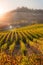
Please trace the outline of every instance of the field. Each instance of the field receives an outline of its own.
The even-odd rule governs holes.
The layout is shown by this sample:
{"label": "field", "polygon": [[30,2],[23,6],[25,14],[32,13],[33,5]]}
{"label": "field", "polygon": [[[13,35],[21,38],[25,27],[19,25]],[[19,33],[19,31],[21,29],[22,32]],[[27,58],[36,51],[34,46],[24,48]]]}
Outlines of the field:
{"label": "field", "polygon": [[[35,24],[35,25],[30,25],[30,26],[21,27],[21,28],[14,28],[15,29],[7,30],[7,31],[0,31],[0,65],[41,65],[42,64],[43,65],[42,61],[43,62],[43,24]],[[9,59],[9,61],[7,61]],[[4,59],[4,60],[3,59]],[[19,60],[18,60],[19,59]],[[2,60],[3,60],[3,61]]]}

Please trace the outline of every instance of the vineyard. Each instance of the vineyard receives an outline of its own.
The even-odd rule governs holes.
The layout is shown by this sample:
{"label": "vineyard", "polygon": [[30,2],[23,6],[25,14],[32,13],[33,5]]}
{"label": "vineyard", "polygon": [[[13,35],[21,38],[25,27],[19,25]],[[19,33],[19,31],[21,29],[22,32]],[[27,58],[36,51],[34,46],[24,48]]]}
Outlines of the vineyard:
{"label": "vineyard", "polygon": [[[35,57],[34,59],[36,58],[37,55],[43,55],[43,24],[35,24],[35,25],[30,25],[31,26],[21,27],[21,28],[15,28],[10,30],[7,30],[7,31],[0,31],[0,54],[1,52],[4,52],[10,55],[10,56],[21,55],[21,56],[25,57],[24,59],[25,59],[25,64],[20,64],[20,63],[19,64],[15,64],[15,65],[30,65],[29,63],[31,63],[28,59],[29,56],[31,56],[32,59],[33,59],[33,57]],[[31,60],[33,64],[33,65],[36,65],[36,64],[33,63],[33,60]],[[11,65],[11,64],[6,64],[6,65]],[[28,64],[26,64],[26,61]],[[28,63],[28,61],[30,62]],[[37,65],[39,65],[38,63]],[[34,55],[36,55],[34,56]],[[2,65],[4,65],[2,64]],[[35,62],[36,62],[36,61]],[[32,64],[31,64],[32,65]],[[43,65],[43,64],[42,65]]]}

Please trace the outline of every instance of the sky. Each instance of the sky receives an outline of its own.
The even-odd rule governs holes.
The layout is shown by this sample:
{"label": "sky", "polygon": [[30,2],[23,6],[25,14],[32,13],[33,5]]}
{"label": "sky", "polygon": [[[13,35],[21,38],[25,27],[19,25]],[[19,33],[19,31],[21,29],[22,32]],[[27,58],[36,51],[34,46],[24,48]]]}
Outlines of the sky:
{"label": "sky", "polygon": [[8,12],[8,11],[16,9],[18,7],[23,7],[21,6],[27,7],[33,9],[43,9],[43,0],[0,0],[0,10],[2,11],[3,9],[3,12]]}

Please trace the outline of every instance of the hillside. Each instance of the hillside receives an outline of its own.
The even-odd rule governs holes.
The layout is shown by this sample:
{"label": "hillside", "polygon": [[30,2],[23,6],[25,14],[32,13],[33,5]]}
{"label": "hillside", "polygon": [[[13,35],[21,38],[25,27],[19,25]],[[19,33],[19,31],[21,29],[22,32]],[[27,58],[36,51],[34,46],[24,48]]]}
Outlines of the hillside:
{"label": "hillside", "polygon": [[[30,24],[37,23],[43,23],[43,10],[37,10],[29,9],[25,7],[21,7],[23,8],[17,8],[17,9],[7,13],[5,16],[3,21],[9,23],[14,24],[16,24],[19,25],[17,24],[22,25]],[[1,21],[2,21],[2,20],[1,19]]]}

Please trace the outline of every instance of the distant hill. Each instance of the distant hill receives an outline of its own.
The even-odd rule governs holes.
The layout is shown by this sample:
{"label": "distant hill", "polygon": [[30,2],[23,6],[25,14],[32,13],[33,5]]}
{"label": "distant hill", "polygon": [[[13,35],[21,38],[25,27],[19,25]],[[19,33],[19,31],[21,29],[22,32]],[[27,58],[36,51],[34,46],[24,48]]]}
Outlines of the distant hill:
{"label": "distant hill", "polygon": [[30,24],[28,25],[32,24],[41,23],[43,23],[43,10],[37,10],[29,9],[26,7],[21,7],[23,8],[18,8],[15,10],[8,12],[5,16],[3,20],[0,20],[6,23],[7,22],[9,24],[16,25],[17,26],[18,25],[22,26]]}

